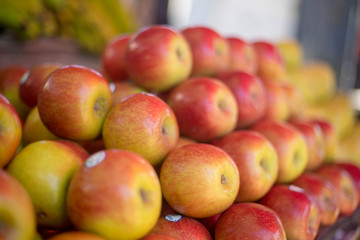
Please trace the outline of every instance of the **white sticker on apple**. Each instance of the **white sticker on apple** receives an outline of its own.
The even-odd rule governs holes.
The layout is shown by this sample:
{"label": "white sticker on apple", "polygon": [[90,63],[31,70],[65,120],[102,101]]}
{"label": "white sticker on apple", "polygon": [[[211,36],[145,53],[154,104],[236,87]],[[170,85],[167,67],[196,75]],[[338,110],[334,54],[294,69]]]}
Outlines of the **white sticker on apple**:
{"label": "white sticker on apple", "polygon": [[183,217],[182,215],[174,214],[168,214],[170,215],[166,215],[165,218],[167,221],[176,222],[180,221]]}
{"label": "white sticker on apple", "polygon": [[21,78],[19,82],[20,84],[24,84],[27,80],[30,74],[30,71],[26,71]]}
{"label": "white sticker on apple", "polygon": [[85,162],[85,166],[89,168],[93,167],[97,165],[102,162],[105,158],[106,157],[106,153],[103,151],[99,151],[101,152],[98,152],[90,156]]}

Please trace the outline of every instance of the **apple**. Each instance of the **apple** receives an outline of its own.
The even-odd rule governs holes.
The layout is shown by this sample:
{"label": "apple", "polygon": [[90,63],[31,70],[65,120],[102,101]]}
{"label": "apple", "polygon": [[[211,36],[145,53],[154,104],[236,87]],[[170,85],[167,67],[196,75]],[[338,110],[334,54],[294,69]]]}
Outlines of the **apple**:
{"label": "apple", "polygon": [[35,211],[28,193],[25,189],[16,179],[11,176],[3,169],[0,168],[0,239],[13,240],[33,240],[36,234],[36,229],[37,225],[36,220]]}
{"label": "apple", "polygon": [[[340,163],[336,163],[336,165],[340,167],[346,171],[350,174],[355,184],[356,188],[358,192],[359,197],[360,195],[360,168],[356,165],[352,163],[348,162],[342,162]],[[360,196],[359,199],[359,204],[358,204],[360,207]]]}
{"label": "apple", "polygon": [[234,161],[239,171],[240,179],[240,187],[235,202],[251,202],[256,201],[266,194],[276,181],[278,174],[278,157],[274,147],[264,136],[257,132],[252,130],[239,130],[226,135],[215,142],[215,145],[219,147],[230,155]]}
{"label": "apple", "polygon": [[181,135],[192,139],[199,142],[209,142],[214,139],[222,136],[234,130],[235,129],[238,117],[238,108],[235,97],[229,88],[224,83],[217,79],[205,77],[193,77],[175,87],[171,92],[168,99],[168,103],[174,112],[178,121],[180,132]]}
{"label": "apple", "polygon": [[23,125],[23,141],[25,145],[30,144],[30,143],[42,140],[56,140],[60,138],[54,134],[46,128],[46,127],[41,120],[39,115],[38,108],[36,105],[29,113],[26,118]]}
{"label": "apple", "polygon": [[21,119],[25,119],[30,109],[22,100],[19,93],[20,81],[25,74],[28,74],[28,68],[24,66],[18,65],[11,65],[11,66],[4,68],[0,70],[0,93],[4,95],[10,102],[14,107],[18,113]]}
{"label": "apple", "polygon": [[329,181],[334,185],[335,192],[338,197],[340,209],[340,215],[350,215],[354,212],[358,205],[359,197],[355,183],[350,174],[345,170],[338,166],[331,164],[323,164],[315,173]]}
{"label": "apple", "polygon": [[239,71],[234,71],[232,72],[226,73],[217,77],[226,84],[232,92],[235,97],[239,110],[236,129],[239,129],[248,127],[252,125],[256,122],[260,120],[264,115],[266,110],[266,94],[264,85],[261,80],[254,75],[249,74],[245,72]]}
{"label": "apple", "polygon": [[56,70],[49,76],[47,81],[39,94],[38,101],[38,109],[40,117],[45,126],[52,132],[59,137],[74,140],[91,140],[96,138],[100,135],[104,121],[112,102],[110,87],[106,79],[97,72],[89,68],[75,65],[67,65]]}
{"label": "apple", "polygon": [[302,66],[303,62],[303,51],[301,43],[298,40],[294,39],[285,39],[276,43],[276,46],[284,62],[285,67],[288,72],[298,68]]}
{"label": "apple", "polygon": [[146,92],[146,91],[133,83],[124,81],[122,82],[112,82],[110,83],[110,87],[112,91],[112,98],[113,102],[112,104],[114,105],[122,101],[124,98],[136,93],[142,93]]}
{"label": "apple", "polygon": [[312,172],[305,172],[298,178],[292,183],[297,186],[304,189],[306,192],[312,196],[320,212],[321,219],[320,220],[320,224],[324,226],[329,226],[333,224],[337,221],[339,214],[340,210],[338,198],[334,187],[332,183],[316,174]]}
{"label": "apple", "polygon": [[216,223],[215,232],[215,239],[220,240],[233,240],[244,239],[261,240],[265,239],[270,240],[286,240],[285,230],[279,216],[271,209],[263,205],[256,203],[250,202],[248,203],[238,203],[233,205],[224,212]]}
{"label": "apple", "polygon": [[212,239],[209,233],[205,227],[197,220],[189,217],[177,214],[172,214],[170,215],[163,216],[159,218],[155,226],[151,231],[151,233],[166,234],[171,236],[176,237],[182,240],[210,240]]}
{"label": "apple", "polygon": [[222,213],[219,213],[217,214],[209,217],[196,219],[202,223],[209,232],[212,237],[214,238],[215,236],[215,228],[216,224]]}
{"label": "apple", "polygon": [[163,162],[160,171],[160,179],[163,195],[170,206],[177,212],[186,216],[197,218],[203,218],[215,215],[223,211],[233,203],[238,193],[240,182],[239,172],[232,158],[224,151],[218,147],[208,144],[198,143],[183,146],[172,150]]}
{"label": "apple", "polygon": [[117,148],[132,151],[137,153],[149,161],[154,166],[160,163],[175,146],[178,140],[179,132],[177,121],[173,112],[169,106],[159,98],[151,94],[139,93],[131,96],[116,105],[113,106],[109,112],[104,123],[102,135],[103,136],[104,144],[107,149]]}
{"label": "apple", "polygon": [[193,62],[190,47],[188,43],[182,35],[176,30],[169,26],[161,25],[155,25],[153,26],[145,27],[136,32],[129,41],[125,56],[125,60],[126,70],[130,78],[138,85],[148,90],[164,91],[173,87],[188,78],[191,72]]}
{"label": "apple", "polygon": [[271,189],[259,203],[268,207],[277,213],[283,225],[287,239],[308,240],[314,240],[319,230],[320,222],[320,216],[318,208],[315,202],[305,190],[294,185],[282,185],[274,185]]}
{"label": "apple", "polygon": [[191,77],[199,76],[203,76],[214,77],[219,74],[228,70],[230,53],[228,44],[225,38],[213,29],[209,27],[203,26],[192,26],[184,28],[181,32],[189,44],[191,49],[192,54],[193,64],[191,72]]}
{"label": "apple", "polygon": [[11,160],[15,154],[20,144],[21,139],[22,135],[22,124],[19,116],[16,110],[8,100],[0,93],[0,168],[2,168],[8,164]]}
{"label": "apple", "polygon": [[308,151],[308,162],[306,168],[309,171],[313,171],[320,167],[324,161],[325,157],[325,147],[324,138],[321,129],[318,125],[315,125],[306,120],[294,119],[289,121],[290,124],[300,131],[305,139]]}
{"label": "apple", "polygon": [[182,146],[195,143],[197,142],[193,140],[192,139],[181,136],[179,136],[179,138],[175,147],[176,148],[182,147]]}
{"label": "apple", "polygon": [[264,120],[254,125],[251,129],[256,131],[263,135],[271,142],[275,149],[277,153],[279,162],[279,171],[276,183],[290,183],[298,177],[303,173],[307,165],[308,161],[308,151],[305,140],[301,133],[294,127],[288,123],[284,122],[280,122],[268,120]]}
{"label": "apple", "polygon": [[70,231],[66,232],[62,232],[53,236],[47,239],[50,240],[89,240],[105,240],[105,238],[90,233],[78,231]]}
{"label": "apple", "polygon": [[47,77],[55,70],[61,67],[63,64],[55,63],[49,63],[48,62],[37,65],[30,69],[28,73],[22,77],[20,81],[19,92],[21,98],[28,107],[32,108],[37,105],[38,97],[40,91],[47,80]]}
{"label": "apple", "polygon": [[15,156],[6,169],[8,173],[20,182],[28,192],[34,205],[36,213],[38,226],[47,228],[62,229],[69,227],[71,224],[66,211],[66,198],[68,185],[75,171],[84,161],[84,155],[81,155],[71,147],[61,142],[48,140],[43,140],[32,143],[26,146],[18,153]]}
{"label": "apple", "polygon": [[108,42],[102,52],[101,58],[101,62],[104,73],[104,75],[110,79],[115,82],[125,81],[128,77],[126,70],[126,57],[125,59],[128,43],[131,37],[131,34],[125,33],[116,36]]}
{"label": "apple", "polygon": [[234,71],[242,71],[246,72],[250,74],[256,74],[257,72],[257,61],[254,48],[251,44],[238,37],[232,36],[234,37],[226,37],[226,40],[229,46],[229,63],[228,70],[229,72]]}
{"label": "apple", "polygon": [[286,73],[284,62],[279,50],[275,44],[271,42],[267,41],[263,41],[259,40],[252,43],[253,48],[254,48],[258,66],[257,70],[257,74],[260,78],[269,79],[276,82],[283,81],[285,76],[285,71]]}
{"label": "apple", "polygon": [[107,239],[138,239],[146,235],[155,225],[160,215],[162,197],[159,179],[153,167],[144,158],[137,154],[126,150],[113,149],[109,150],[100,151],[90,156],[75,173],[70,183],[67,196],[67,211],[71,220],[77,229],[99,235]]}
{"label": "apple", "polygon": [[305,104],[298,89],[298,88],[289,82],[285,82],[280,84],[280,86],[285,94],[285,97],[288,103],[289,113],[289,119],[298,117],[303,116],[303,112],[305,107]]}
{"label": "apple", "polygon": [[167,234],[151,233],[140,239],[141,240],[181,240],[177,237],[173,236]]}

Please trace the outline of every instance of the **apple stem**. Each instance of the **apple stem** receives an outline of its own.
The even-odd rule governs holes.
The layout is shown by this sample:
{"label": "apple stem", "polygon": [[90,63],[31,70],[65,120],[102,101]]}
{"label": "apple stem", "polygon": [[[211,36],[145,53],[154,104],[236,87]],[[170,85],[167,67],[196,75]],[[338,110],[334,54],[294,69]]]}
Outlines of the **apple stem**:
{"label": "apple stem", "polygon": [[142,201],[146,204],[148,201],[149,203],[149,201],[146,191],[142,189],[139,190]]}
{"label": "apple stem", "polygon": [[223,173],[221,176],[221,183],[222,185],[226,184],[226,178]]}

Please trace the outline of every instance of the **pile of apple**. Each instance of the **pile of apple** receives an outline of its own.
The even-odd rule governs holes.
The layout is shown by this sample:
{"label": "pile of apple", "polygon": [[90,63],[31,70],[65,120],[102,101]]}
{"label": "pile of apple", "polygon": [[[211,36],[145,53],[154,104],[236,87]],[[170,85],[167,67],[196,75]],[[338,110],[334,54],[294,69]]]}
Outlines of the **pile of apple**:
{"label": "pile of apple", "polygon": [[45,239],[58,240],[82,239],[87,240],[114,239],[170,240],[225,239],[316,239],[320,226],[332,226],[341,216],[349,216],[358,208],[360,188],[360,127],[349,97],[337,89],[334,73],[327,63],[318,61],[304,62],[301,47],[297,42],[287,41],[276,43],[261,41],[247,42],[237,37],[224,37],[209,27],[192,26],[179,31],[168,26],[150,26],[132,34],[121,35],[109,42],[102,55],[103,73],[82,66],[46,63],[31,67],[11,66],[0,70],[0,239],[23,240]]}

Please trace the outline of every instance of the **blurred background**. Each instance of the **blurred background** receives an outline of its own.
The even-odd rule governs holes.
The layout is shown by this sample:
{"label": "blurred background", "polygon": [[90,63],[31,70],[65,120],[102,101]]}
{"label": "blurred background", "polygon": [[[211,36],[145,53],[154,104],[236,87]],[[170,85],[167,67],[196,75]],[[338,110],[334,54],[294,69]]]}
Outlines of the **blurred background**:
{"label": "blurred background", "polygon": [[302,45],[305,60],[317,59],[327,61],[335,71],[338,87],[342,89],[351,89],[360,87],[359,60],[359,41],[358,32],[359,4],[357,0],[251,0],[131,0],[0,0],[0,68],[13,64],[27,64],[31,66],[46,61],[57,61],[69,64],[80,64],[100,70],[99,58],[100,54],[106,43],[116,35],[126,32],[133,32],[142,27],[153,24],[169,24],[179,29],[193,25],[205,25],[213,28],[224,36],[238,36],[248,41],[263,40],[276,42],[288,39],[296,39]]}

